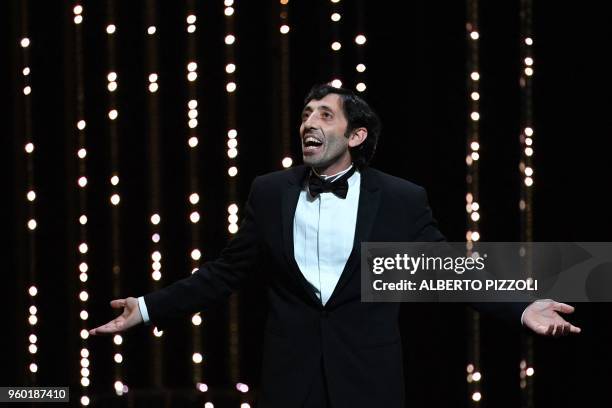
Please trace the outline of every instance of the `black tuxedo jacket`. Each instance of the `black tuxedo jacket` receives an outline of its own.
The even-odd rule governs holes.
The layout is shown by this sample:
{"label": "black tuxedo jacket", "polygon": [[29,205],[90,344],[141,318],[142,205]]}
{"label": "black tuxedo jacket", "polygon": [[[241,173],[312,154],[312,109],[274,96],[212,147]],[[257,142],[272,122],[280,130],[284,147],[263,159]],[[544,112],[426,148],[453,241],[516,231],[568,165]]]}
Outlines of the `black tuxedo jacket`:
{"label": "black tuxedo jacket", "polygon": [[[269,311],[265,329],[260,401],[260,407],[300,407],[306,396],[314,376],[319,375],[322,359],[332,408],[381,407],[404,407],[403,361],[398,323],[399,303],[361,303],[360,298],[360,243],[364,241],[439,241],[444,240],[432,216],[424,189],[412,183],[371,168],[361,170],[361,187],[353,249],[330,300],[323,307],[298,267],[293,254],[293,219],[300,191],[308,174],[308,167],[298,166],[293,168],[257,177],[252,185],[240,229],[217,260],[206,263],[192,275],[144,297],[151,321],[160,324],[165,320],[201,311],[211,304],[225,299],[249,273],[266,274]],[[504,312],[519,321],[521,309],[504,308]]]}

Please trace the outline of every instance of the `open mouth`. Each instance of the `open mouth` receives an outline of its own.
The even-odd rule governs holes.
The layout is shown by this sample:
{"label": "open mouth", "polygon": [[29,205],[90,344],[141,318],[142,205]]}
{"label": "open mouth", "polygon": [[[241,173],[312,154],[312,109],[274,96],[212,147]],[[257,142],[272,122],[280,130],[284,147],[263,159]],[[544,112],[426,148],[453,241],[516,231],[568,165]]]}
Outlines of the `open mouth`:
{"label": "open mouth", "polygon": [[306,136],[303,140],[303,152],[306,154],[311,154],[315,153],[323,146],[323,142],[317,138],[313,136]]}

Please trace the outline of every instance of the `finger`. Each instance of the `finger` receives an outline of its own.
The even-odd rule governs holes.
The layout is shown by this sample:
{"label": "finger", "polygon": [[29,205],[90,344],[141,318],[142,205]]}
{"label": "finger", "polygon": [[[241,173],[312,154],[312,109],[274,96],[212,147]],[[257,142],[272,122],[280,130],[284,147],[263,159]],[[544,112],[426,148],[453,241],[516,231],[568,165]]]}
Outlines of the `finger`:
{"label": "finger", "polygon": [[556,338],[561,337],[564,335],[564,324],[560,323],[555,325],[555,336]]}
{"label": "finger", "polygon": [[570,325],[571,324],[567,323],[563,325],[562,331],[561,335],[564,336],[568,335],[570,331]]}
{"label": "finger", "polygon": [[101,330],[107,325],[104,325],[97,327],[93,329],[90,329],[89,332],[90,335],[97,335],[104,334],[106,333]]}
{"label": "finger", "polygon": [[548,325],[548,327],[544,325],[540,325],[542,326],[539,326],[539,330],[542,335],[548,336],[552,334],[554,327],[553,325]]}
{"label": "finger", "polygon": [[122,308],[126,306],[126,299],[115,299],[110,302],[111,307],[114,308]]}
{"label": "finger", "polygon": [[555,329],[555,336],[556,338],[561,337],[564,335],[564,327],[565,325],[561,323],[557,323]]}
{"label": "finger", "polygon": [[90,330],[89,331],[90,334],[95,335],[103,334],[102,329],[107,325],[103,325],[101,326],[100,326]]}
{"label": "finger", "polygon": [[564,303],[556,302],[552,305],[553,310],[563,313],[573,313],[575,309],[573,306]]}
{"label": "finger", "polygon": [[570,332],[576,334],[580,333],[581,332],[581,328],[578,327],[573,325],[570,325]]}
{"label": "finger", "polygon": [[557,326],[558,325],[554,324],[552,325],[553,329],[552,329],[550,334],[554,337],[557,337],[559,333],[558,329],[557,331]]}
{"label": "finger", "polygon": [[112,321],[108,323],[95,329],[97,335],[98,334],[112,334],[120,331],[123,326],[123,322],[113,321]]}

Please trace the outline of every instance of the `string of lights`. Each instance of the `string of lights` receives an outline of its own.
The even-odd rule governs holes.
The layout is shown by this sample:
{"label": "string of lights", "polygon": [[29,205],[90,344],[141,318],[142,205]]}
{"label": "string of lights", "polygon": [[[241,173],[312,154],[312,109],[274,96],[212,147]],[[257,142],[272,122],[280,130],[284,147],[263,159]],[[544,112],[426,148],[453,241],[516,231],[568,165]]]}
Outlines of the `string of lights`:
{"label": "string of lights", "polygon": [[87,187],[88,183],[86,163],[87,152],[86,145],[86,128],[84,99],[85,97],[83,71],[84,67],[83,52],[83,6],[78,2],[73,5],[73,11],[75,54],[75,64],[76,76],[74,81],[76,89],[76,104],[75,111],[77,120],[76,124],[77,132],[77,169],[78,175],[77,184],[78,188],[79,228],[78,260],[79,280],[79,292],[78,296],[81,303],[80,319],[81,323],[80,337],[81,341],[80,359],[81,389],[80,403],[84,406],[89,405],[90,401],[88,394],[90,367],[88,340],[89,334],[85,324],[88,317],[87,304],[89,298],[87,280],[88,282],[88,260],[87,256],[89,248],[87,241],[88,234],[87,229]]}
{"label": "string of lights", "polygon": [[[160,185],[161,187],[160,168],[161,163],[160,156],[160,123],[158,91],[159,87],[158,80],[158,46],[156,21],[157,17],[156,0],[147,0],[144,17],[146,26],[146,58],[147,74],[148,126],[147,130],[149,153],[149,195],[149,218],[151,273],[151,287],[153,291],[159,289],[162,276],[161,269],[162,265],[161,246]],[[158,388],[162,386],[163,372],[163,332],[154,326],[152,330],[153,342],[151,349],[151,360],[153,368],[151,372],[152,384]]]}
{"label": "string of lights", "polygon": [[32,94],[30,59],[30,40],[28,36],[29,24],[29,2],[23,1],[21,5],[21,38],[19,42],[21,49],[23,90],[23,128],[26,171],[26,177],[27,237],[28,270],[27,275],[27,293],[29,297],[28,318],[29,331],[28,338],[28,343],[29,360],[27,368],[30,384],[36,384],[37,374],[39,367],[36,357],[38,350],[37,325],[38,321],[36,296],[38,292],[36,270],[37,266],[36,261],[35,232],[37,225],[35,206],[36,194],[34,174],[34,160],[33,156],[35,148],[33,134],[32,109],[31,92]]}
{"label": "string of lights", "polygon": [[358,33],[355,38],[355,42],[357,47],[357,64],[355,68],[356,70],[356,82],[355,89],[362,94],[367,88],[365,77],[366,66],[365,61],[365,46],[367,39],[364,32],[365,28],[364,20],[365,6],[363,0],[359,0],[357,4],[357,25]]}
{"label": "string of lights", "polygon": [[281,164],[283,168],[288,168],[292,166],[293,162],[291,155],[291,145],[290,140],[291,134],[290,111],[290,81],[289,77],[290,59],[289,34],[290,30],[289,11],[288,0],[280,0],[280,9],[279,18],[280,26],[279,30],[280,34],[280,95],[281,141],[282,157]]}
{"label": "string of lights", "polygon": [[[467,171],[466,181],[467,185],[466,206],[468,228],[466,236],[468,254],[473,250],[474,244],[480,240],[479,223],[480,218],[479,197],[479,121],[480,117],[479,108],[480,95],[479,90],[480,75],[479,70],[479,37],[480,39],[478,16],[479,0],[467,0],[467,21],[466,25],[468,46],[468,53],[467,57],[469,77],[467,83],[469,95],[470,116],[467,127],[467,153],[466,157]],[[476,311],[468,310],[468,329],[470,338],[468,340],[468,363],[466,368],[467,374],[468,390],[472,406],[478,406],[483,397],[480,385],[482,377],[480,363],[480,316]]]}
{"label": "string of lights", "polygon": [[[107,75],[108,109],[108,123],[110,147],[110,195],[109,199],[111,207],[111,249],[112,295],[115,299],[121,297],[120,262],[120,218],[119,205],[121,198],[119,188],[118,138],[117,120],[118,116],[118,110],[116,94],[118,86],[118,76],[116,66],[115,40],[117,28],[115,24],[115,0],[107,0],[107,15],[108,23],[105,29],[107,36],[107,59],[109,71]],[[115,393],[120,396],[128,392],[128,388],[123,379],[123,355],[121,351],[123,340],[122,334],[113,335],[114,387]]]}
{"label": "string of lights", "polygon": [[[190,210],[189,216],[191,236],[191,269],[192,273],[196,271],[201,257],[199,230],[200,215],[199,208],[200,197],[198,192],[199,180],[197,167],[198,159],[197,147],[199,143],[198,130],[198,109],[197,88],[198,68],[196,46],[196,28],[197,18],[194,0],[188,0],[187,5],[187,15],[186,19],[187,29],[187,54],[186,75],[189,99],[187,105],[188,144],[189,148],[188,157],[190,193],[188,199]],[[202,336],[201,327],[202,319],[199,312],[191,316],[193,345],[192,362],[193,383],[198,391],[205,392],[209,389],[203,381],[203,369]]]}
{"label": "string of lights", "polygon": [[340,0],[330,0],[330,7],[331,15],[330,13],[331,25],[331,43],[330,45],[332,53],[332,78],[331,85],[337,88],[342,87],[341,72],[341,55],[342,43],[340,37],[340,24],[342,17],[342,9],[340,4]]}
{"label": "string of lights", "polygon": [[[226,68],[227,121],[227,134],[228,177],[228,196],[229,200],[228,211],[228,231],[231,236],[238,231],[238,221],[237,188],[236,177],[238,173],[237,159],[238,153],[238,140],[236,104],[236,92],[237,88],[236,77],[237,66],[235,52],[236,36],[234,26],[235,4],[234,0],[224,0],[225,29],[226,33],[224,40],[225,44]],[[232,295],[229,301],[229,364],[230,378],[236,383],[236,388],[241,394],[241,398],[244,399],[244,394],[249,391],[249,386],[239,380],[241,376],[240,367],[240,352],[239,341],[240,337],[239,314],[239,299],[237,295]],[[250,408],[250,404],[242,401],[241,408]]]}
{"label": "string of lights", "polygon": [[[521,156],[519,166],[522,179],[520,191],[519,209],[520,213],[521,242],[533,242],[533,186],[534,182],[533,159],[533,138],[534,134],[533,125],[533,108],[532,81],[534,70],[532,23],[532,0],[520,0],[520,21],[521,57],[523,65],[519,79],[521,94],[521,133],[519,138],[521,150]],[[522,332],[521,339],[521,359],[519,365],[521,396],[521,407],[530,408],[534,406],[534,351],[533,338]],[[532,279],[532,257],[531,250],[528,246],[522,248],[521,253],[528,279]]]}
{"label": "string of lights", "polygon": [[[152,248],[151,252],[152,270],[151,274],[153,291],[160,288],[159,282],[162,277],[161,271],[160,230],[161,217],[155,209],[159,208],[159,191],[156,195],[154,185],[160,185],[152,181],[152,208],[150,220]],[[152,114],[150,118],[152,122],[149,130],[151,138],[150,148],[152,157],[151,164],[151,174],[152,180],[159,180],[159,169],[157,164],[154,160],[153,152],[157,145],[159,126],[156,126],[159,117],[158,113],[158,100],[154,95],[159,90],[158,79],[158,75],[153,68],[148,76],[148,90],[150,94],[149,101],[150,110]],[[152,349],[154,366],[153,375],[153,380],[154,384],[162,384],[162,358],[161,339],[163,335],[163,331],[154,326],[152,331],[155,341]],[[147,28],[147,34],[151,39],[156,34],[157,30],[155,24],[149,24]],[[156,46],[149,45],[149,55],[151,55],[151,49],[156,50]],[[147,43],[151,44],[152,39]],[[156,65],[156,60],[152,63]]]}

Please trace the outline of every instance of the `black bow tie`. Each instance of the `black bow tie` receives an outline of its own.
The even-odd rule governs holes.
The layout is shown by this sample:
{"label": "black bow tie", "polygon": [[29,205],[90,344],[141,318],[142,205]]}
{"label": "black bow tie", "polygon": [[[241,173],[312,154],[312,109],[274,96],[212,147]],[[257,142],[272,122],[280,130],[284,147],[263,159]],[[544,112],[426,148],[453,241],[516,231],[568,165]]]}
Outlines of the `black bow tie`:
{"label": "black bow tie", "polygon": [[340,198],[345,199],[348,192],[348,179],[355,173],[355,167],[353,166],[352,168],[339,178],[332,182],[322,179],[312,170],[308,182],[308,187],[310,194],[313,198],[317,197],[320,193],[327,192],[331,192]]}

